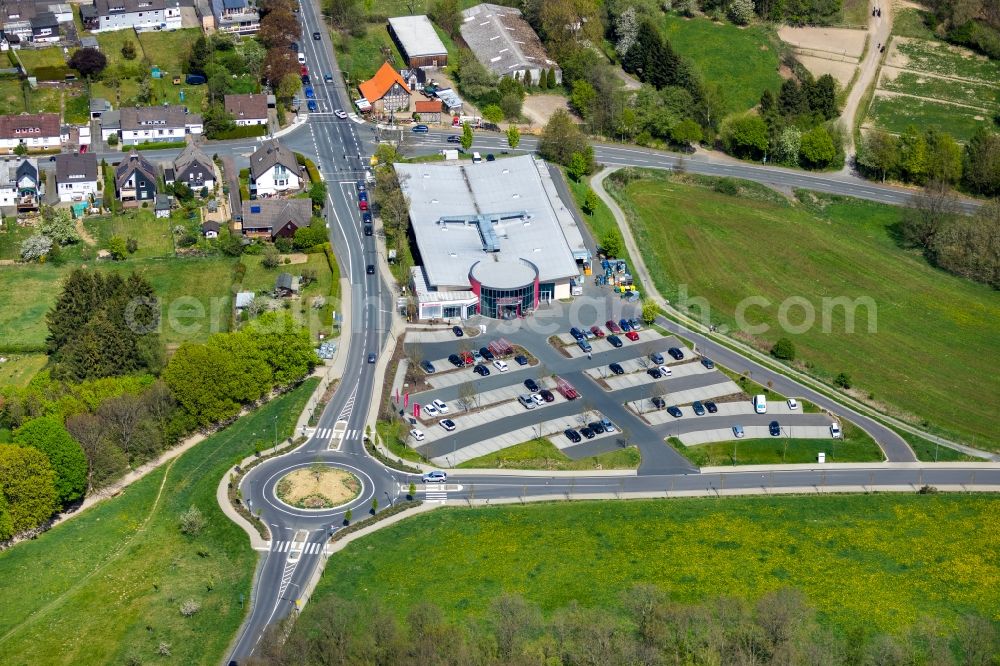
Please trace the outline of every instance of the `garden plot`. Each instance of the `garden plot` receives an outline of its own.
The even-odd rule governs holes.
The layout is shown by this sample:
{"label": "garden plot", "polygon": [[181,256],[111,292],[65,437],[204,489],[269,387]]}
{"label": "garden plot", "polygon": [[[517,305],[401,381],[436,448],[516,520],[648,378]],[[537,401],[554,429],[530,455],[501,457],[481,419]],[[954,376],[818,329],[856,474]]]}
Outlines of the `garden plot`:
{"label": "garden plot", "polygon": [[863,128],[880,128],[898,135],[911,125],[923,129],[933,129],[950,133],[960,141],[968,140],[978,127],[988,122],[1000,109],[1000,65],[968,50],[931,40],[895,37],[891,44]]}
{"label": "garden plot", "polygon": [[821,27],[801,27],[783,26],[777,31],[780,39],[791,46],[797,60],[816,78],[829,73],[843,90],[850,84],[864,51],[867,38],[867,31]]}

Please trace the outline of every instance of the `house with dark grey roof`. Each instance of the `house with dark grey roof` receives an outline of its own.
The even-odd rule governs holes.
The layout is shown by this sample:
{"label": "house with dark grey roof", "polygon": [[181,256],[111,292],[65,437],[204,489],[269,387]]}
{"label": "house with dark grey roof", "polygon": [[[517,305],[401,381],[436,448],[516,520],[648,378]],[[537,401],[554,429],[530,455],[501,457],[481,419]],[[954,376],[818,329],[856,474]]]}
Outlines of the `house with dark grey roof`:
{"label": "house with dark grey roof", "polygon": [[294,192],[300,189],[302,185],[302,180],[299,174],[299,168],[293,152],[282,144],[276,139],[271,139],[262,142],[260,148],[250,157],[250,172],[249,187],[251,198],[263,198],[273,196],[280,193]]}
{"label": "house with dark grey roof", "polygon": [[242,206],[242,232],[245,237],[264,238],[272,241],[279,237],[291,238],[299,228],[308,227],[311,221],[312,207],[310,199],[259,199],[261,200],[243,201]]}
{"label": "house with dark grey roof", "polygon": [[260,26],[260,15],[254,0],[211,0],[212,13],[215,21],[215,27],[218,31],[243,35],[256,33]]}
{"label": "house with dark grey roof", "polygon": [[56,156],[56,182],[60,201],[69,202],[86,200],[92,195],[97,197],[98,168],[96,156],[92,153],[61,153]]}
{"label": "house with dark grey roof", "polygon": [[133,149],[126,158],[115,166],[115,176],[116,196],[124,203],[133,203],[137,206],[139,202],[154,200],[157,193],[157,172],[155,167],[143,156],[137,151]]}
{"label": "house with dark grey roof", "polygon": [[31,32],[31,41],[37,43],[53,43],[60,41],[60,35],[59,22],[55,14],[49,11],[45,11],[37,14],[30,22]]}
{"label": "house with dark grey roof", "polygon": [[462,11],[463,22],[460,28],[461,35],[477,58],[488,70],[501,77],[518,75],[523,81],[527,74],[533,84],[537,84],[540,75],[554,69],[557,83],[561,81],[561,70],[556,62],[549,57],[537,35],[517,8],[484,3]]}
{"label": "house with dark grey roof", "polygon": [[128,29],[134,29],[138,31],[151,30],[170,30],[182,28],[181,7],[180,0],[93,0],[92,5],[81,5],[81,17],[87,30],[94,32],[101,32]]}
{"label": "house with dark grey roof", "polygon": [[18,158],[0,162],[0,207],[8,209],[14,209],[18,212],[37,210],[39,201],[44,191],[40,180],[37,160],[33,158]]}
{"label": "house with dark grey roof", "polygon": [[266,125],[268,121],[268,112],[267,95],[259,94],[226,94],[224,98],[225,111],[233,116],[236,126]]}
{"label": "house with dark grey roof", "polygon": [[215,166],[211,159],[201,150],[193,144],[188,144],[185,148],[175,159],[173,163],[172,176],[166,179],[168,183],[173,182],[182,182],[195,192],[206,186],[210,190],[214,189],[215,183]]}
{"label": "house with dark grey roof", "polygon": [[60,38],[59,23],[72,22],[72,11],[68,5],[56,3],[55,0],[0,0],[0,35],[10,43],[26,42],[47,43],[57,42]]}
{"label": "house with dark grey roof", "polygon": [[107,99],[100,97],[92,97],[89,104],[90,115],[91,119],[101,119],[104,113],[111,110],[111,106]]}
{"label": "house with dark grey roof", "polygon": [[[119,112],[119,134],[122,145],[135,145],[145,142],[184,141],[188,134],[199,135],[203,132],[203,122],[200,114],[188,113],[186,107],[178,105],[164,105],[162,106],[134,107],[123,107]],[[102,138],[106,133],[104,124],[102,121]]]}
{"label": "house with dark grey roof", "polygon": [[220,222],[209,220],[203,223],[201,227],[204,237],[210,239],[218,238],[221,227]]}

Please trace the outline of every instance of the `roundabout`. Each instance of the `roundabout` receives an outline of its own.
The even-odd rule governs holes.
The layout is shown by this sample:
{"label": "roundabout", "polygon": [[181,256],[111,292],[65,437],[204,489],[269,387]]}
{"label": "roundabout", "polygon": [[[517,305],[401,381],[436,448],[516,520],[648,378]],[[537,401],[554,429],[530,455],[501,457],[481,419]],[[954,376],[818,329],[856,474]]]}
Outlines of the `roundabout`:
{"label": "roundabout", "polygon": [[319,463],[289,472],[278,481],[275,487],[275,494],[277,499],[296,508],[312,510],[317,509],[332,509],[348,503],[360,495],[362,488],[361,481],[353,474],[343,469]]}
{"label": "roundabout", "polygon": [[369,474],[354,466],[321,460],[284,466],[271,473],[264,483],[261,500],[276,510],[287,515],[324,520],[370,503],[375,491],[375,483]]}

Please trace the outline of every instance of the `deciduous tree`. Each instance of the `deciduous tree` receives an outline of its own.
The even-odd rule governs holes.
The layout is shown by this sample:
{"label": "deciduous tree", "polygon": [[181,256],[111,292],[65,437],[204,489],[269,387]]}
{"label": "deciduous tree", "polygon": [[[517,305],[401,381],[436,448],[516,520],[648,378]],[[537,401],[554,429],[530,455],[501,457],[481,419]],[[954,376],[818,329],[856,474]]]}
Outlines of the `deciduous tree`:
{"label": "deciduous tree", "polygon": [[107,58],[99,49],[87,47],[79,49],[73,53],[68,62],[69,66],[77,71],[82,75],[86,77],[91,77],[99,75],[105,68],[107,64]]}
{"label": "deciduous tree", "polygon": [[87,486],[88,462],[80,446],[70,435],[63,424],[60,417],[53,415],[32,419],[16,430],[14,434],[14,442],[19,445],[33,447],[44,453],[56,475],[55,484],[58,505],[65,507],[83,498]]}
{"label": "deciduous tree", "polygon": [[8,534],[0,534],[0,540],[39,526],[51,517],[57,506],[57,495],[55,485],[56,475],[52,468],[46,455],[41,451],[33,447],[0,444],[0,490],[6,501],[6,517],[2,521],[4,529],[8,530]]}

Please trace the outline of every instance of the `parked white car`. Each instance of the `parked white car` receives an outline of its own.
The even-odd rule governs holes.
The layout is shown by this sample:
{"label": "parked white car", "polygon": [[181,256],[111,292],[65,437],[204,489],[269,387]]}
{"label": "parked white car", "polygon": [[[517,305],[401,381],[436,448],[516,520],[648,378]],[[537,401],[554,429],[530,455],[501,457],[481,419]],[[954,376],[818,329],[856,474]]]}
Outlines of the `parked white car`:
{"label": "parked white car", "polygon": [[506,362],[500,359],[493,360],[493,364],[496,369],[501,372],[508,372],[508,366]]}
{"label": "parked white car", "polygon": [[437,410],[441,414],[445,414],[449,413],[449,409],[446,403],[445,403],[439,399],[435,399],[431,403]]}
{"label": "parked white car", "polygon": [[795,398],[789,398],[787,401],[787,405],[789,409],[793,410],[798,409],[798,404]]}
{"label": "parked white car", "polygon": [[830,429],[831,437],[837,439],[841,438],[842,434],[841,429],[839,423],[835,422],[830,425]]}
{"label": "parked white car", "polygon": [[665,365],[660,365],[659,369],[663,377],[672,377],[672,371],[670,367]]}
{"label": "parked white car", "polygon": [[433,404],[427,404],[422,407],[423,416],[430,417],[435,417],[439,415],[439,412]]}
{"label": "parked white car", "polygon": [[410,430],[410,436],[416,441],[424,441],[425,437],[424,433],[420,430],[416,428]]}

